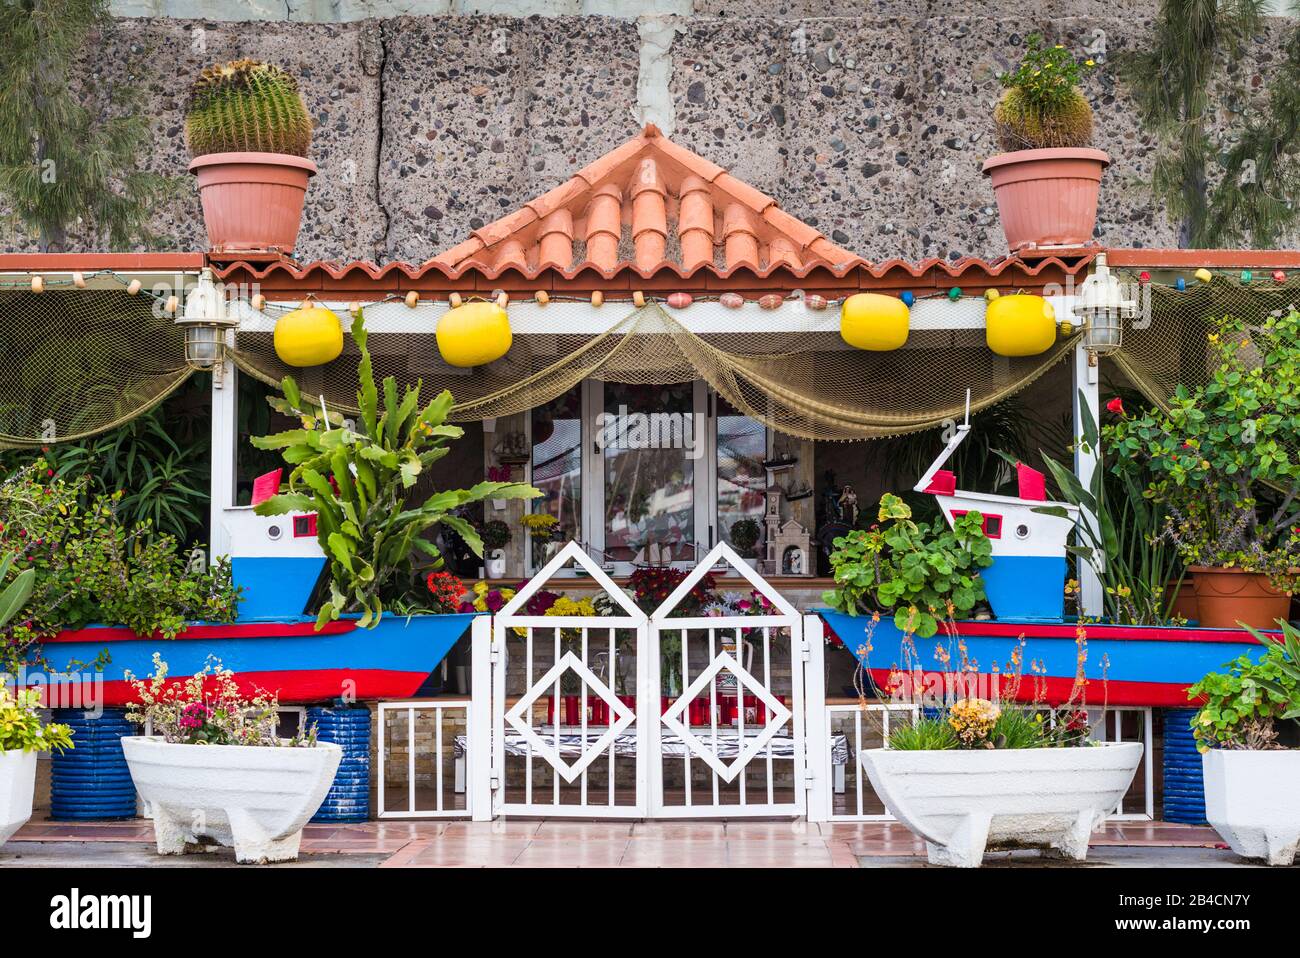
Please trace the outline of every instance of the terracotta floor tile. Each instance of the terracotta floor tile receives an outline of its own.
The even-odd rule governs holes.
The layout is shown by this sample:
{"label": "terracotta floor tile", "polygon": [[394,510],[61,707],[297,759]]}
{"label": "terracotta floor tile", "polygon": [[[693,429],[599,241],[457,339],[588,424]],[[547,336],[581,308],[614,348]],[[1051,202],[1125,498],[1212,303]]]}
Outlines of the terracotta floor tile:
{"label": "terracotta floor tile", "polygon": [[402,867],[503,867],[513,865],[528,845],[527,841],[511,840],[484,843],[472,841],[461,841],[438,839],[430,841],[408,859]]}
{"label": "terracotta floor tile", "polygon": [[632,823],[624,821],[593,822],[586,821],[544,820],[532,836],[534,841],[608,841],[630,838],[632,831]]}
{"label": "terracotta floor tile", "polygon": [[729,867],[781,868],[790,867],[830,867],[833,863],[831,852],[824,843],[815,846],[775,842],[765,843],[728,841],[727,862]]}
{"label": "terracotta floor tile", "polygon": [[499,820],[488,822],[457,821],[447,822],[441,834],[444,837],[470,837],[515,838],[528,839],[533,837],[542,824],[542,820]]}
{"label": "terracotta floor tile", "polygon": [[638,841],[634,839],[628,845],[620,863],[622,867],[701,868],[725,867],[727,863],[727,843],[721,839],[707,840],[679,840],[671,839]]}
{"label": "terracotta floor tile", "polygon": [[512,864],[521,867],[553,867],[562,868],[585,867],[615,867],[620,865],[629,843],[627,839],[602,841],[586,840],[579,842],[531,841]]}
{"label": "terracotta floor tile", "polygon": [[631,836],[635,840],[666,840],[670,841],[683,840],[723,840],[726,836],[726,827],[723,822],[669,821],[643,821],[634,823]]}

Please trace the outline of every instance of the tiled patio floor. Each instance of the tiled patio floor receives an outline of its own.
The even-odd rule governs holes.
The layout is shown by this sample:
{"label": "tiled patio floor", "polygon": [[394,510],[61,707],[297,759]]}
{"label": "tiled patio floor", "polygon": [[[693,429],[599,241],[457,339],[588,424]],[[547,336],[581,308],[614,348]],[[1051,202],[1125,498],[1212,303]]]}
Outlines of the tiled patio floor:
{"label": "tiled patio floor", "polygon": [[[370,822],[350,825],[308,825],[303,835],[302,852],[386,855],[382,867],[858,867],[861,857],[897,858],[924,855],[923,843],[895,823],[809,823],[801,821],[661,822],[610,822],[550,820],[511,820],[488,823],[457,821]],[[152,824],[141,820],[116,823],[29,822],[5,849],[20,851],[23,843],[77,842],[98,843],[153,843]],[[1220,840],[1211,828],[1160,823],[1113,823],[1092,838],[1094,846],[1215,848]]]}

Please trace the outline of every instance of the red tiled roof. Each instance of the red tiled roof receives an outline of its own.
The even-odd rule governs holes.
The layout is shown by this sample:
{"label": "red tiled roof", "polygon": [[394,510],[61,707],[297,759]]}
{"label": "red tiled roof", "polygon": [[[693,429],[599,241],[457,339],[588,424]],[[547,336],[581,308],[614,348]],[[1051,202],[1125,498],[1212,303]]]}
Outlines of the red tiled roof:
{"label": "red tiled roof", "polygon": [[834,244],[819,231],[782,211],[773,199],[731,175],[726,170],[665,138],[652,123],[636,136],[577,172],[567,181],[506,216],[474,231],[468,239],[434,257],[431,262],[457,269],[470,265],[498,271],[511,266],[527,272],[551,266],[565,272],[589,264],[606,273],[630,262],[645,274],[671,265],[688,274],[703,266],[730,269],[743,265],[759,271],[782,265],[796,271],[821,265],[837,271],[866,261]]}

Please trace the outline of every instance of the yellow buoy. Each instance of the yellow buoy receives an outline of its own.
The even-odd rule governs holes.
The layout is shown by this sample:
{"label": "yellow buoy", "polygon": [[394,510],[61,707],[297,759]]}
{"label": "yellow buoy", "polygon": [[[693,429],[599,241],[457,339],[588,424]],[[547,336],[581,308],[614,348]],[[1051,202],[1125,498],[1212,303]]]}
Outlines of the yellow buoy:
{"label": "yellow buoy", "polygon": [[449,310],[439,319],[436,329],[436,338],[439,351],[445,362],[454,367],[472,367],[492,362],[507,354],[512,342],[512,335],[506,310],[492,302],[469,302]]}
{"label": "yellow buoy", "polygon": [[1050,348],[1056,340],[1057,330],[1053,306],[1041,296],[1026,294],[1015,294],[996,298],[988,304],[986,312],[986,339],[988,348],[999,355],[1010,357],[1020,357],[1040,354]]}
{"label": "yellow buoy", "polygon": [[873,351],[888,351],[897,349],[904,345],[908,337],[910,310],[901,299],[877,293],[859,293],[846,298],[841,309],[841,336],[848,344],[861,349]]}
{"label": "yellow buoy", "polygon": [[288,366],[307,367],[325,364],[337,358],[343,350],[343,331],[337,314],[308,297],[299,308],[283,315],[276,324],[273,337],[274,347],[278,357]]}

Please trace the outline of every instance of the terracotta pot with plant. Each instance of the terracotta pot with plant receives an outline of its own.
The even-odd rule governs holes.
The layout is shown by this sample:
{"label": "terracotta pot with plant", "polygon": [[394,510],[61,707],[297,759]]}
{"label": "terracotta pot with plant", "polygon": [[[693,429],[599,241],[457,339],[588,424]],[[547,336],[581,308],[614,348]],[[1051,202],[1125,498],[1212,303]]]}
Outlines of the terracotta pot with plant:
{"label": "terracotta pot with plant", "polygon": [[1110,161],[1106,152],[1090,148],[1093,120],[1091,107],[1077,85],[1081,70],[1093,66],[1091,59],[1081,64],[1061,45],[1045,48],[1039,35],[1029,35],[1024,60],[1016,70],[998,77],[1006,90],[993,113],[998,142],[1007,152],[986,159],[982,169],[992,182],[1007,243],[1011,251],[1023,253],[1054,247],[1075,247],[1092,243],[1101,175]]}
{"label": "terracotta pot with plant", "polygon": [[1209,338],[1208,366],[1213,370],[1206,385],[1192,390],[1181,385],[1169,401],[1169,413],[1153,410],[1130,416],[1117,406],[1119,419],[1108,431],[1111,454],[1146,460],[1155,477],[1144,494],[1163,503],[1169,516],[1162,536],[1175,545],[1193,578],[1199,621],[1202,626],[1267,628],[1288,617],[1292,594],[1300,579],[1300,464],[1289,450],[1300,430],[1300,320],[1300,311],[1257,323],[1228,318]]}
{"label": "terracotta pot with plant", "polygon": [[196,175],[210,244],[213,251],[290,253],[296,244],[308,181],[318,169],[307,157],[313,127],[293,76],[274,66],[246,59],[206,68],[192,87],[186,118],[186,135],[193,159],[188,169]]}

